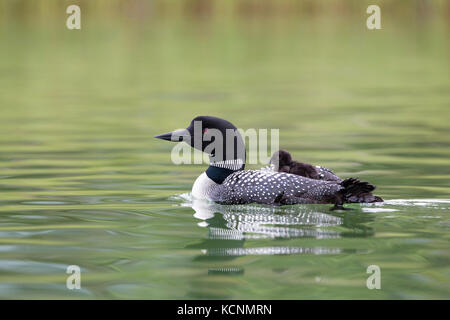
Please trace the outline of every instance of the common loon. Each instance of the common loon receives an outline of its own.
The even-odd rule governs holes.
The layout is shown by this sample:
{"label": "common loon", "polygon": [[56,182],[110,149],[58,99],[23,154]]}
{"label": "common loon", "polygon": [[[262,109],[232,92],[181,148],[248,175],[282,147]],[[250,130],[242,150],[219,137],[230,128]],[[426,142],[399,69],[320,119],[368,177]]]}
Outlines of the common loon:
{"label": "common loon", "polygon": [[210,164],[207,170],[200,175],[194,183],[192,190],[192,197],[199,199],[205,199],[215,202],[228,205],[253,203],[275,205],[312,204],[335,204],[335,208],[340,208],[350,198],[374,190],[374,186],[354,178],[346,179],[342,181],[330,181],[313,179],[289,173],[266,170],[244,170],[246,155],[244,142],[237,128],[230,122],[223,119],[211,116],[198,116],[192,120],[187,128],[159,135],[154,138],[171,141],[186,142],[192,147],[208,154],[210,158]]}

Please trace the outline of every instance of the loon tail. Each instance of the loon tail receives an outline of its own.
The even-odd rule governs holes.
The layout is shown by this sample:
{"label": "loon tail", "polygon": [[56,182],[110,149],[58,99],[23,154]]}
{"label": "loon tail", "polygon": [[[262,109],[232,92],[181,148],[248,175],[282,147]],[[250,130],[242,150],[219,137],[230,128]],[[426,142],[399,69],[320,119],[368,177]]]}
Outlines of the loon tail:
{"label": "loon tail", "polygon": [[363,203],[382,202],[383,200],[379,197],[373,195],[371,191],[375,190],[375,186],[366,182],[361,181],[356,178],[349,178],[344,180],[339,184],[345,189],[341,190],[342,200],[347,203]]}

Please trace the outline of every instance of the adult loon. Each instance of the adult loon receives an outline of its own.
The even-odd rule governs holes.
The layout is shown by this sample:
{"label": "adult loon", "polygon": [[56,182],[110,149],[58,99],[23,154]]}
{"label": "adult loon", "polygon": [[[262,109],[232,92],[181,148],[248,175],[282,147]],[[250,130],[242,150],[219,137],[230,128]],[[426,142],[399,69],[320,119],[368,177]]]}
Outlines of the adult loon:
{"label": "adult loon", "polygon": [[330,181],[313,179],[289,173],[266,170],[244,170],[246,157],[245,144],[237,128],[230,122],[220,118],[209,116],[198,116],[192,120],[187,128],[159,135],[154,138],[171,141],[186,142],[191,146],[208,154],[210,158],[210,164],[207,170],[198,177],[194,183],[192,190],[193,198],[204,199],[223,204],[243,204],[254,203],[274,205],[311,204],[335,204],[335,208],[339,208],[351,198],[372,191],[375,187],[367,183],[354,178],[346,179],[342,181]]}

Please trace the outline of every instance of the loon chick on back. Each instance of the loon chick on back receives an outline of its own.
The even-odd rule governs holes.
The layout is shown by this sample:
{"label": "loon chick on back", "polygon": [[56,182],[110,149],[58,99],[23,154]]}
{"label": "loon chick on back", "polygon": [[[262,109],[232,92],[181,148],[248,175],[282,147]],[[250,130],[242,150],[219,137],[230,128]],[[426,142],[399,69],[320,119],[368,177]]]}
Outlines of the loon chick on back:
{"label": "loon chick on back", "polygon": [[274,153],[271,158],[270,163],[274,171],[283,172],[289,173],[314,179],[342,182],[342,179],[335,175],[334,172],[327,168],[319,166],[314,166],[310,164],[300,162],[293,160],[291,154],[284,150],[279,150]]}
{"label": "loon chick on back", "polygon": [[[271,169],[278,172],[284,172],[314,179],[341,182],[344,180],[334,174],[333,170],[320,166],[314,166],[310,164],[300,162],[293,160],[291,154],[285,150],[279,150],[274,153],[270,159]],[[368,203],[377,202],[383,202],[382,198],[375,196],[370,192],[367,192],[356,195],[352,195],[346,202]]]}
{"label": "loon chick on back", "polygon": [[237,128],[230,122],[216,117],[208,116],[198,116],[192,120],[187,128],[156,136],[155,138],[171,141],[185,142],[195,148],[208,154],[210,158],[210,164],[207,170],[198,177],[194,183],[191,194],[196,198],[205,199],[224,204],[241,204],[254,203],[276,205],[331,203],[340,208],[349,199],[374,190],[374,186],[354,178],[338,181],[330,181],[314,179],[289,173],[264,170],[244,170],[246,155],[244,142]]}

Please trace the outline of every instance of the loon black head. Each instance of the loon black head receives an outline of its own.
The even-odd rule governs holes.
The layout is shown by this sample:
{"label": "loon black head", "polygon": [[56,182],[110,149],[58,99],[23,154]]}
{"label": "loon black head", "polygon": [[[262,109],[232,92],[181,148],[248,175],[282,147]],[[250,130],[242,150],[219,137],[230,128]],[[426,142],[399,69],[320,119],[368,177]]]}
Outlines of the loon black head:
{"label": "loon black head", "polygon": [[169,141],[181,142],[182,141],[187,143],[192,147],[207,153],[210,157],[210,166],[206,172],[208,176],[217,183],[222,183],[227,176],[235,171],[244,170],[246,155],[244,142],[237,128],[229,121],[219,118],[211,116],[198,116],[192,120],[190,124],[187,128],[155,136],[157,138]]}

